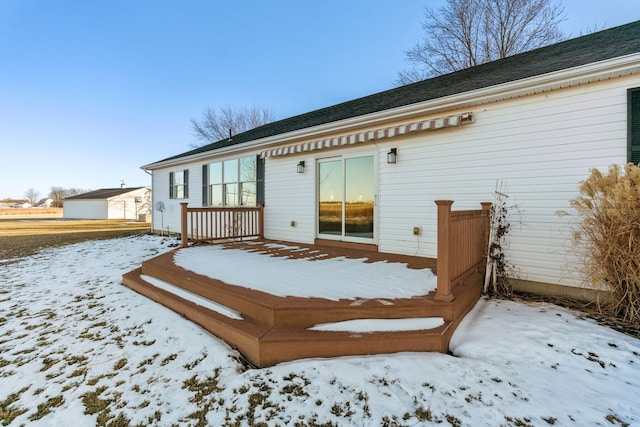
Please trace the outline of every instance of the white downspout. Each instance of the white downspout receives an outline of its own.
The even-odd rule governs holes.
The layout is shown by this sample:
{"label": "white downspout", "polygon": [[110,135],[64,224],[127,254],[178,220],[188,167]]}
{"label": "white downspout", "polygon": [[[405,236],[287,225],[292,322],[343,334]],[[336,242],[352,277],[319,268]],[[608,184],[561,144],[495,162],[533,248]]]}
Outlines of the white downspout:
{"label": "white downspout", "polygon": [[153,236],[154,232],[154,217],[155,219],[154,210],[154,201],[153,194],[154,196],[153,183],[153,173],[146,169],[142,168],[142,170],[146,173],[150,175],[151,179],[151,186],[150,184],[151,192],[151,199],[150,203],[151,219],[150,232]]}

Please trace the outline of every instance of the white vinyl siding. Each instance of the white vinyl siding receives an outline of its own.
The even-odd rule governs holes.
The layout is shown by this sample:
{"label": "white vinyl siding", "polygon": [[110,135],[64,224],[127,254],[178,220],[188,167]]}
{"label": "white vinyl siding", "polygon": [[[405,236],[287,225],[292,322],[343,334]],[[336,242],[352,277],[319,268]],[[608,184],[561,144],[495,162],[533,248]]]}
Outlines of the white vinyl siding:
{"label": "white vinyl siding", "polygon": [[[152,181],[152,198],[153,202],[152,211],[152,229],[157,231],[168,232],[178,232],[180,228],[179,222],[180,220],[179,205],[176,206],[175,201],[169,199],[168,189],[170,185],[169,176],[170,170],[165,169],[153,170]],[[164,203],[164,212],[157,210],[156,207],[158,202]]]}
{"label": "white vinyl siding", "polygon": [[[277,158],[267,158],[265,168],[265,237],[269,239],[276,239],[311,244],[315,238],[315,211],[316,207],[315,180],[315,161],[311,158],[305,158],[297,156]],[[301,160],[305,160],[305,166],[304,173],[297,173],[297,165]],[[291,226],[291,221],[295,221],[295,226]]]}
{"label": "white vinyl siding", "polygon": [[[153,196],[153,208],[152,215],[153,229],[158,231],[162,230],[165,233],[180,233],[180,203],[186,202],[191,207],[201,206],[202,194],[201,196],[200,186],[196,185],[189,190],[189,197],[182,199],[172,199],[169,194],[170,182],[170,174],[176,171],[175,167],[170,169],[161,169],[153,171],[153,182],[152,186]],[[181,170],[188,170],[189,182],[194,184],[202,181],[202,165],[194,165],[184,166]],[[155,209],[155,204],[160,201],[163,202],[165,207],[164,213]]]}
{"label": "white vinyl siding", "polygon": [[[503,181],[509,195],[508,203],[518,206],[522,215],[511,217],[512,227],[507,255],[517,268],[520,279],[579,287],[580,281],[571,249],[572,223],[576,220],[570,207],[570,200],[578,195],[579,182],[587,177],[591,168],[606,169],[612,163],[625,164],[627,149],[627,88],[638,85],[638,77],[621,79],[485,105],[473,109],[476,122],[461,127],[430,132],[377,144],[379,177],[377,226],[379,251],[431,257],[437,257],[436,208],[435,199],[454,199],[453,209],[479,209],[481,201],[492,201],[497,179]],[[270,157],[266,164],[266,237],[310,244],[315,236],[315,159],[332,155],[330,149],[301,156]],[[396,146],[398,150],[397,164],[386,164],[386,153]],[[296,174],[296,164],[303,159],[307,164],[303,174]],[[412,235],[413,227],[421,227],[420,236]],[[291,227],[291,221],[296,221],[296,227]]]}
{"label": "white vinyl siding", "polygon": [[[380,251],[436,257],[436,207],[433,201],[439,199],[455,200],[454,209],[478,209],[481,201],[490,201],[498,179],[503,181],[509,195],[508,203],[519,207],[522,215],[511,218],[512,226],[507,255],[519,271],[519,277],[526,280],[575,286],[580,284],[571,248],[571,225],[576,219],[571,215],[570,200],[578,195],[579,182],[587,177],[591,168],[607,169],[611,163],[623,164],[626,160],[626,90],[629,78],[616,81],[566,90],[488,105],[475,109],[475,123],[458,129],[446,130],[380,146],[381,154],[393,146],[398,146],[398,163],[394,165],[380,164]],[[411,234],[413,225],[422,227],[423,235],[417,238]]]}
{"label": "white vinyl siding", "polygon": [[63,210],[63,217],[66,219],[109,219],[108,202],[105,198],[100,200],[70,200],[64,201]]}
{"label": "white vinyl siding", "polygon": [[[591,168],[607,169],[610,164],[624,164],[627,160],[627,89],[640,86],[640,76],[629,76],[543,93],[446,112],[450,114],[473,112],[474,122],[455,128],[438,130],[350,147],[320,150],[297,155],[267,158],[265,165],[265,238],[310,244],[316,237],[316,163],[317,159],[363,150],[377,150],[378,176],[375,228],[380,252],[437,257],[436,206],[433,200],[444,199],[454,200],[453,209],[480,209],[480,202],[492,201],[497,179],[503,181],[509,196],[508,203],[519,207],[522,216],[511,217],[512,228],[507,256],[516,267],[520,279],[579,287],[581,282],[572,250],[572,225],[577,219],[570,207],[570,200],[577,196],[580,181],[586,179]],[[154,201],[165,200],[164,228],[179,232],[179,200],[168,200],[169,169],[153,170]],[[189,165],[190,184],[202,183],[202,164],[245,156],[250,153],[236,153],[216,158],[213,151],[210,159]],[[190,191],[189,206],[202,206],[202,191]],[[397,164],[386,164],[386,152],[397,147]],[[296,173],[296,166],[303,159],[306,165],[304,173]],[[159,214],[154,211],[154,229],[160,229]],[[420,227],[420,236],[412,235],[413,227]],[[423,119],[442,116],[442,112]]]}

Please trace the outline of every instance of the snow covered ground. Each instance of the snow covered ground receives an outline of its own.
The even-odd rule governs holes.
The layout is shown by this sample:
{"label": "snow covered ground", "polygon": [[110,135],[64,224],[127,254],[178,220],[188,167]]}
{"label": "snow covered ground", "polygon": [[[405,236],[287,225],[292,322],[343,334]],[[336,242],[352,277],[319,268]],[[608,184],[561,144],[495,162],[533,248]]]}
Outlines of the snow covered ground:
{"label": "snow covered ground", "polygon": [[39,426],[145,425],[305,425],[368,426],[463,425],[476,426],[521,425],[547,426],[640,425],[640,341],[594,323],[579,314],[548,304],[525,304],[508,301],[481,300],[458,328],[451,342],[452,355],[422,353],[302,360],[264,369],[246,369],[230,347],[190,322],[121,285],[121,275],[139,265],[143,260],[170,249],[175,241],[151,236],[87,242],[48,250],[14,262],[0,262],[0,424]]}

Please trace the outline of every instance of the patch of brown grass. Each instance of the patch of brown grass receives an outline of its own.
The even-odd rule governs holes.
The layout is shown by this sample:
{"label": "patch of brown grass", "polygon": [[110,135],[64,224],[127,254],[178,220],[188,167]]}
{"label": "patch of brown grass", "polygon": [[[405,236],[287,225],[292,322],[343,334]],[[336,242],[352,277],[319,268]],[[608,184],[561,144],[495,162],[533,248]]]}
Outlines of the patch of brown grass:
{"label": "patch of brown grass", "polygon": [[[45,247],[60,246],[90,240],[110,239],[145,233],[149,232],[150,224],[139,222],[127,222],[123,220],[62,220],[58,214],[44,215],[40,218],[32,216],[26,218],[21,216],[9,215],[0,216],[0,260],[22,257],[32,255]],[[19,209],[22,212],[30,209]],[[10,209],[14,212],[18,209]],[[39,212],[43,209],[35,209]]]}
{"label": "patch of brown grass", "polygon": [[52,215],[62,217],[63,212],[63,208],[0,208],[0,215],[19,216],[37,216],[44,215],[48,216]]}

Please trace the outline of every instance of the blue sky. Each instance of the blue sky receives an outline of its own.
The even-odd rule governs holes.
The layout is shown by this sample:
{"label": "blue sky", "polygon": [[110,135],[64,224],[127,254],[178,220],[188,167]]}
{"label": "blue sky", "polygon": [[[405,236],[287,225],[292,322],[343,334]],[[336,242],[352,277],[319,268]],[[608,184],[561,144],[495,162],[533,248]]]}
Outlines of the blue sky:
{"label": "blue sky", "polygon": [[[123,180],[127,186],[150,185],[150,178],[139,166],[188,150],[195,140],[191,133],[190,118],[198,118],[205,107],[259,105],[274,109],[277,118],[284,118],[391,88],[399,70],[406,67],[404,52],[420,39],[424,6],[440,6],[444,0],[297,0],[171,1],[123,0],[95,1],[0,0],[0,198],[21,198],[30,187],[47,196],[52,186],[92,189],[118,187]],[[574,37],[592,27],[607,28],[640,19],[638,0],[564,0],[567,19],[561,27]]]}

